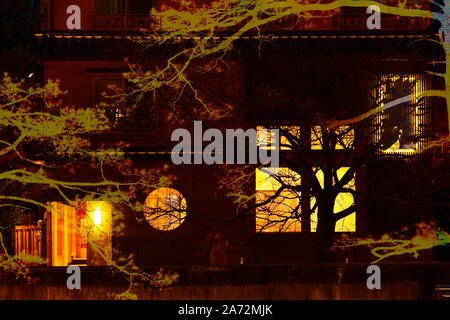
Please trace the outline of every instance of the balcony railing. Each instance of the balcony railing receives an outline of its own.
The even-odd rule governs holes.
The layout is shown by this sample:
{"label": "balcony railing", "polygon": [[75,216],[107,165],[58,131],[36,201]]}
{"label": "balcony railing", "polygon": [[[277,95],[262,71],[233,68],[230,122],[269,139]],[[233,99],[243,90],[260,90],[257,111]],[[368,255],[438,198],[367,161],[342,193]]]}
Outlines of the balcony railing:
{"label": "balcony railing", "polygon": [[[381,26],[382,30],[394,30],[411,31],[426,30],[428,26],[427,20],[422,18],[414,18],[391,16],[381,16]],[[367,16],[355,15],[350,16],[346,15],[344,16],[338,16],[338,22],[337,26],[338,30],[367,30],[366,24]]]}
{"label": "balcony railing", "polygon": [[31,257],[37,257],[44,258],[42,227],[41,225],[24,225],[20,226],[15,226],[15,249],[17,257],[22,260],[29,261]]}
{"label": "balcony railing", "polygon": [[152,26],[152,21],[151,17],[147,14],[97,14],[93,16],[93,26],[94,30],[105,31],[136,31],[149,30]]}
{"label": "balcony railing", "polygon": [[[295,16],[284,18],[261,27],[259,31],[289,31],[312,30],[344,30],[367,31],[366,23],[368,15],[343,15],[337,14],[329,17],[317,17],[299,18]],[[125,32],[157,30],[163,30],[164,26],[147,14],[95,14],[93,17],[93,29],[99,31],[121,31]],[[426,30],[428,27],[428,21],[423,18],[415,18],[392,16],[381,16],[381,23],[382,30],[392,30],[415,31]],[[233,31],[237,27],[233,27],[228,30],[219,30],[222,31]]]}

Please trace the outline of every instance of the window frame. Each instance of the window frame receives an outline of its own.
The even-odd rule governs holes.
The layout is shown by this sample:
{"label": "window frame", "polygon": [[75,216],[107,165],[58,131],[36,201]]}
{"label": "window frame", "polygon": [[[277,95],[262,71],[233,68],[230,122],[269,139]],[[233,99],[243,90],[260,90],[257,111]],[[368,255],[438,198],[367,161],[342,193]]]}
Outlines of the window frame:
{"label": "window frame", "polygon": [[[277,219],[272,220],[269,217],[272,213],[266,214],[262,213],[263,217],[258,218],[258,212],[263,210],[256,206],[255,219],[255,231],[258,233],[298,233],[302,232],[302,223],[301,218],[289,217],[291,218],[285,218],[293,212],[286,212],[287,216],[282,213],[273,213],[273,215],[277,217],[284,217],[285,221],[292,220],[292,222],[289,222],[288,230],[284,231],[282,230],[283,226],[277,227],[275,226],[279,224],[283,224],[283,222],[271,222]],[[296,213],[301,214],[302,205],[301,202],[301,195],[297,191],[297,193],[290,189],[281,191],[279,196],[273,199],[263,207],[274,205],[276,207],[285,206],[289,207],[292,211],[296,208],[298,208]],[[263,179],[273,179],[270,175],[263,172],[258,167],[255,172],[255,200],[258,204],[258,196],[262,194],[267,198],[263,199],[261,202],[265,201],[276,193],[276,189],[271,185],[268,189],[258,188],[258,183]],[[294,175],[293,180],[294,184],[298,183],[301,184],[301,176],[297,173],[287,168],[281,167],[277,169],[292,171]],[[268,220],[267,224],[271,225],[275,225],[268,227],[266,231],[263,231],[264,227],[258,229],[258,219]],[[289,204],[278,202],[280,197],[288,197],[289,201]],[[295,208],[294,208],[292,202],[296,201]],[[274,181],[273,183],[278,185],[280,182]],[[266,186],[268,182],[264,182],[262,186]],[[280,230],[270,230],[273,228],[277,228]],[[292,225],[295,230],[291,230]]]}
{"label": "window frame", "polygon": [[[267,130],[293,127],[299,130],[298,133],[298,137],[301,144],[305,149],[304,151],[310,155],[317,167],[313,165],[311,171],[320,166],[321,153],[322,149],[318,150],[312,149],[311,132],[314,126],[314,123],[301,123],[293,125],[271,125],[257,126],[257,133],[259,128]],[[315,233],[312,227],[312,217],[314,212],[299,219],[301,227],[299,231],[258,232],[259,226],[256,220],[258,215],[258,206],[255,209],[255,227],[254,229],[257,234],[303,234],[301,233],[311,234]],[[299,209],[298,213],[312,211],[313,207],[311,204],[313,197],[312,195],[302,195],[298,200]],[[351,147],[341,149],[337,148],[332,151],[338,153],[347,152],[352,153],[356,151],[357,146],[356,141],[357,141],[356,130],[353,126],[347,126],[352,137]],[[349,217],[354,214],[354,230],[352,229],[348,231],[344,230],[335,230],[336,233],[355,233],[359,231],[358,222],[358,209],[355,212],[337,221],[335,228],[338,228],[338,222]],[[257,202],[258,192],[264,192],[264,190],[257,188],[257,171],[260,168],[255,168],[255,200]],[[358,172],[355,172],[351,182],[353,185],[354,192],[357,193],[358,182]],[[344,167],[351,168],[345,163],[336,164],[336,170],[339,170]],[[312,183],[306,176],[303,180],[301,176],[301,184],[304,183],[308,185]],[[280,154],[284,151],[289,153],[295,151],[294,149],[286,148],[282,151],[281,147]],[[358,199],[356,195],[352,194],[353,199],[351,205],[353,205]],[[336,197],[335,202],[335,206],[338,205]],[[271,150],[271,146],[267,146],[267,149]],[[283,139],[281,133],[279,139]],[[341,192],[346,194],[348,192]],[[297,173],[300,177],[300,173]],[[284,190],[289,192],[290,190]]]}
{"label": "window frame", "polygon": [[[178,190],[172,187],[163,187],[152,190],[147,196],[144,202],[143,209],[142,211],[144,216],[144,219],[148,226],[157,231],[164,232],[171,232],[179,229],[185,222],[188,216],[188,204],[185,196]],[[151,213],[146,212],[146,210],[151,210],[152,207],[148,206],[147,202],[150,202],[154,200],[158,203],[158,201],[163,201],[163,206],[169,206],[169,202],[173,202],[172,201],[173,196],[180,200],[180,204],[183,208],[176,208],[172,210],[177,213],[176,222],[168,222],[169,228],[165,229],[160,226],[163,226],[167,219],[171,218],[166,216],[168,215],[163,213],[163,214],[156,218],[152,220],[151,217]],[[168,210],[164,208],[160,210]],[[163,194],[158,194],[159,191]],[[162,218],[164,221],[160,222]],[[159,207],[154,209],[160,209]],[[173,224],[176,226],[171,226]]]}

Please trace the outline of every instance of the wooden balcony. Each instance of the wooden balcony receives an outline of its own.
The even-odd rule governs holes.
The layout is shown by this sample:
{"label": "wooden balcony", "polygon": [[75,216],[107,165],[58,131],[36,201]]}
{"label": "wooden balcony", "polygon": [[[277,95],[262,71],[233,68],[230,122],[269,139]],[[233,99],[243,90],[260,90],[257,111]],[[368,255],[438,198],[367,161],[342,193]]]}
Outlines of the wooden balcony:
{"label": "wooden balcony", "polygon": [[43,229],[41,225],[24,225],[20,226],[16,226],[14,231],[15,235],[15,251],[18,258],[25,261],[29,261],[31,257],[35,257],[44,258],[43,241],[43,235],[42,231]]}
{"label": "wooden balcony", "polygon": [[[328,17],[318,17],[300,18],[294,15],[270,23],[261,27],[259,31],[265,32],[284,31],[310,31],[314,30],[329,31],[343,30],[356,31],[367,31],[366,21],[368,17],[366,14],[356,15],[347,15],[335,14]],[[93,29],[96,31],[109,31],[132,32],[156,30],[163,30],[164,26],[147,14],[95,14],[93,17]],[[386,31],[423,31],[427,29],[429,24],[427,19],[421,18],[413,18],[393,16],[382,16],[381,21],[381,30]],[[218,31],[236,31],[237,27],[232,27],[226,30],[215,30]]]}

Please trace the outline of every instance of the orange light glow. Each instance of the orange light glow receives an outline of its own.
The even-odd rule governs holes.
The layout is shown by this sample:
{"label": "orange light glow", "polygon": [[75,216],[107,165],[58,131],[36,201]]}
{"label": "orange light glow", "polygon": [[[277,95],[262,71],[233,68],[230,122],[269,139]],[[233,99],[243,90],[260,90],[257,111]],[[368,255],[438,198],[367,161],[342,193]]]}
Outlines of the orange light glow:
{"label": "orange light glow", "polygon": [[159,188],[150,193],[145,202],[144,209],[144,214],[147,221],[153,228],[163,231],[169,231],[178,228],[183,222],[186,216],[187,206],[186,201],[182,194],[176,190],[171,188]]}
{"label": "orange light glow", "polygon": [[[337,221],[335,227],[335,232],[356,232],[356,215],[357,214],[353,213]],[[334,207],[334,212],[335,214],[348,208],[354,204],[354,199],[352,193],[348,193],[340,192],[336,197]],[[317,207],[311,215],[311,231],[316,233],[318,219],[317,214]],[[323,171],[319,169],[316,174],[316,176],[322,188],[323,188],[324,184],[324,178]],[[342,167],[337,170],[337,176],[339,180],[342,178],[349,168],[347,167]],[[350,189],[355,190],[355,180],[354,178],[344,187]],[[311,208],[313,208],[315,204],[315,198],[311,198]]]}
{"label": "orange light glow", "polygon": [[[354,130],[347,126],[341,126],[337,128],[334,131],[336,135],[336,140],[334,144],[334,150],[354,149]],[[323,143],[322,130],[320,126],[313,126],[311,129],[311,150],[323,150]]]}
{"label": "orange light glow", "polygon": [[[300,213],[299,194],[292,190],[286,189],[281,192],[279,196],[272,199],[266,204],[258,206],[256,210],[256,230],[259,232],[301,232],[301,219],[296,216]],[[288,185],[295,186],[300,185],[300,175],[296,173],[288,168],[264,168],[264,171],[257,168],[256,175],[256,202],[260,204],[270,199],[281,186],[280,181]],[[270,175],[268,171],[272,173],[276,174],[277,179]]]}
{"label": "orange light glow", "polygon": [[[291,135],[300,140],[300,126],[281,126],[280,129],[279,140],[280,146],[280,150],[292,150],[292,145],[286,135]],[[262,126],[257,126],[257,143],[258,147],[274,151],[275,147],[271,145],[271,141],[272,135],[271,129],[268,129]],[[283,131],[287,131],[287,134],[283,134]],[[262,133],[266,130],[264,134]]]}
{"label": "orange light glow", "polygon": [[98,226],[101,225],[101,214],[102,216],[101,210],[98,206],[94,211],[94,224]]}
{"label": "orange light glow", "polygon": [[[400,129],[398,135],[398,140],[385,150],[381,149],[380,152],[386,154],[398,154],[411,155],[421,151],[425,148],[425,139],[420,137],[426,136],[425,130],[430,121],[428,112],[426,112],[427,107],[425,99],[419,100],[425,90],[425,82],[423,77],[419,75],[383,75],[379,77],[382,83],[376,90],[374,97],[377,97],[381,110],[373,119],[373,124],[376,130],[373,134],[373,144],[378,145],[385,142],[383,138],[389,135],[390,130],[389,124],[392,128],[394,122],[391,113],[396,112],[402,112],[402,117],[395,125]],[[391,91],[396,92],[394,89],[398,91],[403,89],[402,96],[409,96],[409,103],[388,108],[387,103],[402,97],[395,96]]]}
{"label": "orange light glow", "polygon": [[51,235],[49,240],[48,253],[51,266],[66,266],[70,264],[79,264],[79,261],[83,261],[89,265],[104,265],[104,261],[94,259],[93,246],[101,246],[101,249],[109,254],[111,250],[111,218],[112,204],[104,201],[82,201],[74,202],[68,205],[58,202],[51,202],[51,212],[49,212],[48,230],[47,232]]}

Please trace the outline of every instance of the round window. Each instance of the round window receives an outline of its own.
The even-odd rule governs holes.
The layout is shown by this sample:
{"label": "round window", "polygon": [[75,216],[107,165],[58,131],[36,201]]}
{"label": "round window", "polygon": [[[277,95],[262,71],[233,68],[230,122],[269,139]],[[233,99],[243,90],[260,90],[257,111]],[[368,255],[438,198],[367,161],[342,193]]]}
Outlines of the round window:
{"label": "round window", "polygon": [[180,226],[185,219],[187,207],[185,199],[181,193],[174,189],[170,188],[159,188],[150,193],[145,202],[144,207],[144,214],[147,221],[153,228],[164,231],[172,230]]}

